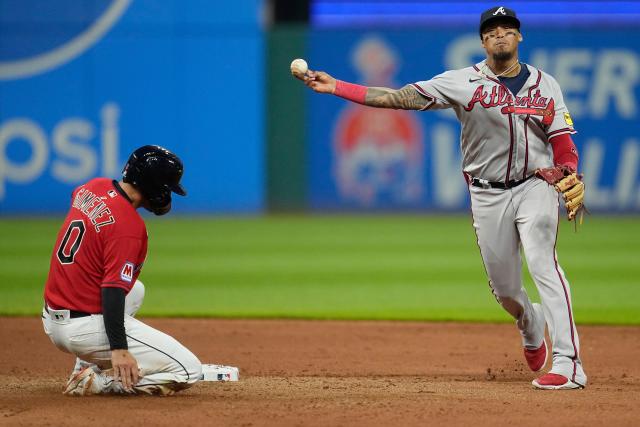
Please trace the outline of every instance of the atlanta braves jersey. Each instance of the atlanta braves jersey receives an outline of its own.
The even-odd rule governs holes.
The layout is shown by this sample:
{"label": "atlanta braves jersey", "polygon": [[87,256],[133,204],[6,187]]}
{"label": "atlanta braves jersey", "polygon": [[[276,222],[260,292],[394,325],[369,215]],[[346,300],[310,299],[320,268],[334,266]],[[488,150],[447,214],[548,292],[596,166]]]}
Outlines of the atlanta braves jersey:
{"label": "atlanta braves jersey", "polygon": [[521,64],[529,68],[530,76],[517,94],[512,94],[483,61],[474,66],[445,72],[429,80],[414,83],[413,87],[430,101],[423,110],[453,108],[461,124],[461,144],[463,171],[474,177],[489,181],[500,182],[518,181],[532,175],[537,168],[553,167],[553,152],[548,138],[566,133],[574,134],[573,122],[563,99],[560,87],[553,77],[527,64]]}
{"label": "atlanta braves jersey", "polygon": [[138,277],[147,253],[147,233],[143,220],[117,182],[106,178],[96,178],[75,189],[72,194],[70,210],[58,234],[51,259],[49,273],[45,288],[45,301],[52,309],[67,309],[94,314],[101,313],[101,287],[116,287],[124,289],[128,293]]}

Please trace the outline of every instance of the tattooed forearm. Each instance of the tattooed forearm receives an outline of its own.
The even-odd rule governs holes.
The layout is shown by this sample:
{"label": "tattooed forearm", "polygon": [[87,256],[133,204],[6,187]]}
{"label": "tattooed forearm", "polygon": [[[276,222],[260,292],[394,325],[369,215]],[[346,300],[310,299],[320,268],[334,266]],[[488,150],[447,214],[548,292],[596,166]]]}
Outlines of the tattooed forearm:
{"label": "tattooed forearm", "polygon": [[410,110],[419,110],[428,105],[430,101],[418,93],[411,85],[407,85],[402,88],[397,90],[379,87],[369,87],[366,94],[365,105],[381,108],[388,108]]}

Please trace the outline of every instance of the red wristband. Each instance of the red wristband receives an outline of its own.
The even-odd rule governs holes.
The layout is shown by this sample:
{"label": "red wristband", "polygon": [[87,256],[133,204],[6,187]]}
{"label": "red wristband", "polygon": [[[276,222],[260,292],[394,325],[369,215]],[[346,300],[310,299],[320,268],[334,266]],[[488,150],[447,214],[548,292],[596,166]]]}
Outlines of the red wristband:
{"label": "red wristband", "polygon": [[336,87],[334,93],[334,95],[338,96],[353,102],[364,104],[368,87],[364,86],[350,83],[339,80],[336,80]]}
{"label": "red wristband", "polygon": [[551,138],[549,141],[551,143],[553,150],[554,164],[567,166],[576,172],[578,161],[578,155],[577,150],[569,134],[563,134]]}

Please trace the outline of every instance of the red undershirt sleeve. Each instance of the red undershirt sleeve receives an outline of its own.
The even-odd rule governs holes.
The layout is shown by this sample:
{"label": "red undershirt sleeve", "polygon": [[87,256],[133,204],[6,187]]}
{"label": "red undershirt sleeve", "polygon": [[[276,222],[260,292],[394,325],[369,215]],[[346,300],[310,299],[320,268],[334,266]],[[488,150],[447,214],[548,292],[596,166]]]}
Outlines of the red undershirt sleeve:
{"label": "red undershirt sleeve", "polygon": [[567,166],[576,172],[579,158],[576,147],[571,138],[570,134],[567,133],[555,136],[549,139],[553,150],[554,164],[557,166]]}

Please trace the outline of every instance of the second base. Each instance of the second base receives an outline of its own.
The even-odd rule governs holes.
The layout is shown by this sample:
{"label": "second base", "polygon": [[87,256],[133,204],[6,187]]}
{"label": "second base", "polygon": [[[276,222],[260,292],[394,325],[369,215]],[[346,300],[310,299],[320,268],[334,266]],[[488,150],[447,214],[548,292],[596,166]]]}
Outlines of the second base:
{"label": "second base", "polygon": [[239,369],[235,367],[221,365],[209,364],[202,364],[202,375],[200,379],[202,381],[239,381]]}

